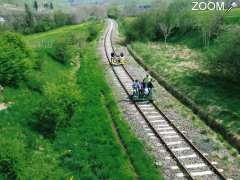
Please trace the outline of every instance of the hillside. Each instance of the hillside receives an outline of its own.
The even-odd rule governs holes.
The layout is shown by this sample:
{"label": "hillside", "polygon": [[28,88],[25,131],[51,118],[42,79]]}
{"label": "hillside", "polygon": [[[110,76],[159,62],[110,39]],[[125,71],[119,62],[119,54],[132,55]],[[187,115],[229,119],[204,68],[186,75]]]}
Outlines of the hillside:
{"label": "hillside", "polygon": [[[6,4],[10,4],[19,6],[23,6],[25,4],[23,3],[33,4],[34,0],[1,0],[0,3],[0,5]],[[66,4],[65,1],[66,0],[51,0],[51,2],[57,6],[61,6]],[[38,0],[36,1],[40,4],[42,4],[47,1],[44,0]]]}
{"label": "hillside", "polygon": [[148,4],[152,2],[154,0],[65,0],[69,2],[73,2],[73,4],[128,4],[132,3],[139,4],[144,3]]}
{"label": "hillside", "polygon": [[[123,120],[104,76],[103,68],[100,64],[96,52],[98,39],[103,28],[103,23],[95,21],[73,26],[68,26],[47,32],[21,37],[26,43],[25,47],[29,50],[28,66],[29,70],[25,79],[16,86],[4,85],[4,91],[0,95],[0,102],[8,104],[8,109],[0,112],[0,179],[122,179],[134,179],[138,176],[144,179],[162,179],[153,164],[152,160],[146,153],[143,145],[131,132],[127,124]],[[113,129],[113,121],[117,127],[118,133]],[[9,49],[3,43],[0,47]],[[13,33],[7,36],[15,36]]]}
{"label": "hillside", "polygon": [[[119,4],[124,4],[135,3],[137,4],[144,3],[148,4],[152,2],[154,0],[52,0],[53,3],[59,5],[65,5],[70,3],[75,4],[110,4],[114,3]],[[5,3],[10,4],[23,5],[21,4],[28,3],[32,3],[35,1],[33,0],[1,0],[0,3],[1,4],[5,4]],[[41,3],[45,2],[45,0],[38,0],[39,3]]]}
{"label": "hillside", "polygon": [[[200,116],[210,127],[220,134],[232,145],[238,148],[237,140],[233,143],[231,138],[240,139],[239,121],[240,117],[239,88],[239,50],[240,14],[240,8],[233,9],[223,16],[213,11],[202,11],[188,12],[188,9],[181,8],[182,16],[178,25],[171,24],[172,29],[170,34],[167,34],[167,39],[164,39],[166,33],[163,28],[158,31],[155,31],[160,23],[169,26],[163,19],[171,17],[174,21],[177,13],[180,18],[179,9],[170,12],[172,16],[168,14],[162,15],[162,22],[157,22],[148,20],[156,18],[154,13],[148,15],[125,19],[122,29],[135,52],[141,57],[143,62],[160,77],[166,81],[168,86],[173,88],[181,95],[181,99],[176,93],[173,93],[178,99],[187,105],[195,112],[194,108],[198,108],[205,114]],[[179,7],[178,1],[174,1],[171,7]],[[185,98],[194,103],[194,105],[183,100]]]}

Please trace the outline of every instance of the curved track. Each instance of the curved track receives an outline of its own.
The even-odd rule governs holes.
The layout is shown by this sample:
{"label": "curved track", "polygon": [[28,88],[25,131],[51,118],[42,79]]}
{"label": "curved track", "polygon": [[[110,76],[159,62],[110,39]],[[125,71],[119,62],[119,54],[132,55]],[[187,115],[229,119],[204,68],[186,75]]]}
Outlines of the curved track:
{"label": "curved track", "polygon": [[[218,179],[225,180],[226,178],[222,175],[221,170],[217,169],[214,164],[210,162],[186,136],[173,124],[163,112],[159,109],[157,105],[153,102],[154,103],[134,103],[135,107],[141,115],[147,124],[150,130],[149,134],[163,145],[165,149],[169,154],[175,161],[177,165],[176,169],[180,169],[181,173],[177,173],[176,176],[177,178],[198,179],[212,179],[210,180]],[[124,66],[111,66],[111,69],[127,95],[130,97],[132,90],[132,83],[134,79]],[[109,26],[104,39],[104,47],[107,59],[110,65],[110,55],[111,51],[115,51],[112,41],[112,35],[114,28],[114,23],[112,20],[108,20]]]}

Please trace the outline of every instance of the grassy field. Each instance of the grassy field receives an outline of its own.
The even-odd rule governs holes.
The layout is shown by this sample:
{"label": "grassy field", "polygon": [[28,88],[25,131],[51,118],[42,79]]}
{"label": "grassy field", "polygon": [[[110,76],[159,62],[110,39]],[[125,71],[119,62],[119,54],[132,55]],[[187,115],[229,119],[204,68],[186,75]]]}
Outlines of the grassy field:
{"label": "grassy field", "polygon": [[171,84],[177,88],[181,92],[189,97],[202,107],[206,111],[212,115],[215,119],[217,121],[224,125],[224,127],[230,131],[234,132],[236,135],[240,133],[240,113],[239,109],[240,105],[240,98],[239,94],[240,88],[234,84],[212,76],[203,66],[204,60],[204,55],[203,51],[190,49],[185,45],[168,44],[166,48],[164,43],[146,43],[136,42],[132,44],[133,49],[142,57],[146,64],[150,65],[155,70]]}
{"label": "grassy field", "polygon": [[[233,9],[224,15],[225,19],[224,17],[224,22],[227,24],[240,24],[240,18],[239,20],[240,14],[240,8],[237,8]],[[194,16],[200,16],[204,18],[209,17],[207,16],[214,14],[212,13],[217,13],[214,11],[193,11],[192,14]],[[225,12],[219,12],[223,14]]]}
{"label": "grassy field", "polygon": [[[97,40],[86,42],[84,49],[81,48],[80,69],[70,66],[62,65],[48,55],[56,39],[73,34],[80,36],[84,36],[89,27],[94,26],[98,31],[98,37],[103,27],[103,23],[98,23],[87,23],[80,25],[66,27],[48,32],[24,37],[27,43],[37,58],[43,62],[41,70],[35,70],[30,73],[30,77],[28,81],[23,83],[17,88],[5,87],[3,95],[3,100],[12,104],[6,111],[0,111],[0,179],[111,179],[135,179],[139,177],[142,179],[162,179],[158,170],[156,169],[150,156],[146,154],[144,146],[131,132],[128,126],[124,121],[112,96],[111,91],[105,80],[103,71],[96,54]],[[67,88],[70,81],[73,85],[74,91],[79,92],[80,103],[70,121],[69,126],[58,129],[54,139],[47,139],[32,127],[36,120],[34,113],[39,106],[40,102],[46,98],[43,89],[50,86],[63,87]],[[118,135],[112,125],[114,124],[118,130]],[[58,92],[52,92],[58,94]]]}

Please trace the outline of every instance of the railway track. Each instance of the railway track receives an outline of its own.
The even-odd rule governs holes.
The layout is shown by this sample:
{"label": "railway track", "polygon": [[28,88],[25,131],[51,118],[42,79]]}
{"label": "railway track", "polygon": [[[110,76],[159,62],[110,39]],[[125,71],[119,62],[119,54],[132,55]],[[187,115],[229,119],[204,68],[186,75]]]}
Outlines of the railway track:
{"label": "railway track", "polygon": [[[152,103],[133,103],[135,107],[145,121],[148,127],[148,133],[152,138],[161,143],[172,159],[176,162],[177,166],[173,166],[169,168],[175,169],[179,169],[181,171],[175,174],[176,179],[184,178],[191,179],[205,179],[203,180],[209,179],[213,180],[217,179],[226,180],[226,179],[222,174],[223,169],[217,169],[215,162],[211,162],[207,159],[206,155],[199,151],[197,147],[186,137],[158,107],[154,102]],[[116,78],[120,84],[124,91],[126,95],[130,97],[132,90],[132,83],[134,79],[131,74],[124,65],[122,66],[110,66]],[[107,59],[110,65],[110,53],[115,50],[113,46],[112,38],[112,34],[114,29],[114,23],[112,20],[108,20],[109,26],[104,39],[104,48]]]}

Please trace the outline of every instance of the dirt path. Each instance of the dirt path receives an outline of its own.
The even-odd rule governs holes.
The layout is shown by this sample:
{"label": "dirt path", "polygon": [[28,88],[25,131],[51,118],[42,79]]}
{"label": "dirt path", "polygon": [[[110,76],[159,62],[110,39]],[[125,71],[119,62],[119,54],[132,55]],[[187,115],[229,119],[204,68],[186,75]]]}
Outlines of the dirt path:
{"label": "dirt path", "polygon": [[[7,109],[7,105],[5,103],[1,103],[0,101],[0,111]],[[0,97],[1,99],[1,94],[4,89],[3,86],[0,85]]]}
{"label": "dirt path", "polygon": [[7,109],[7,105],[5,103],[1,103],[0,106],[0,111]]}

